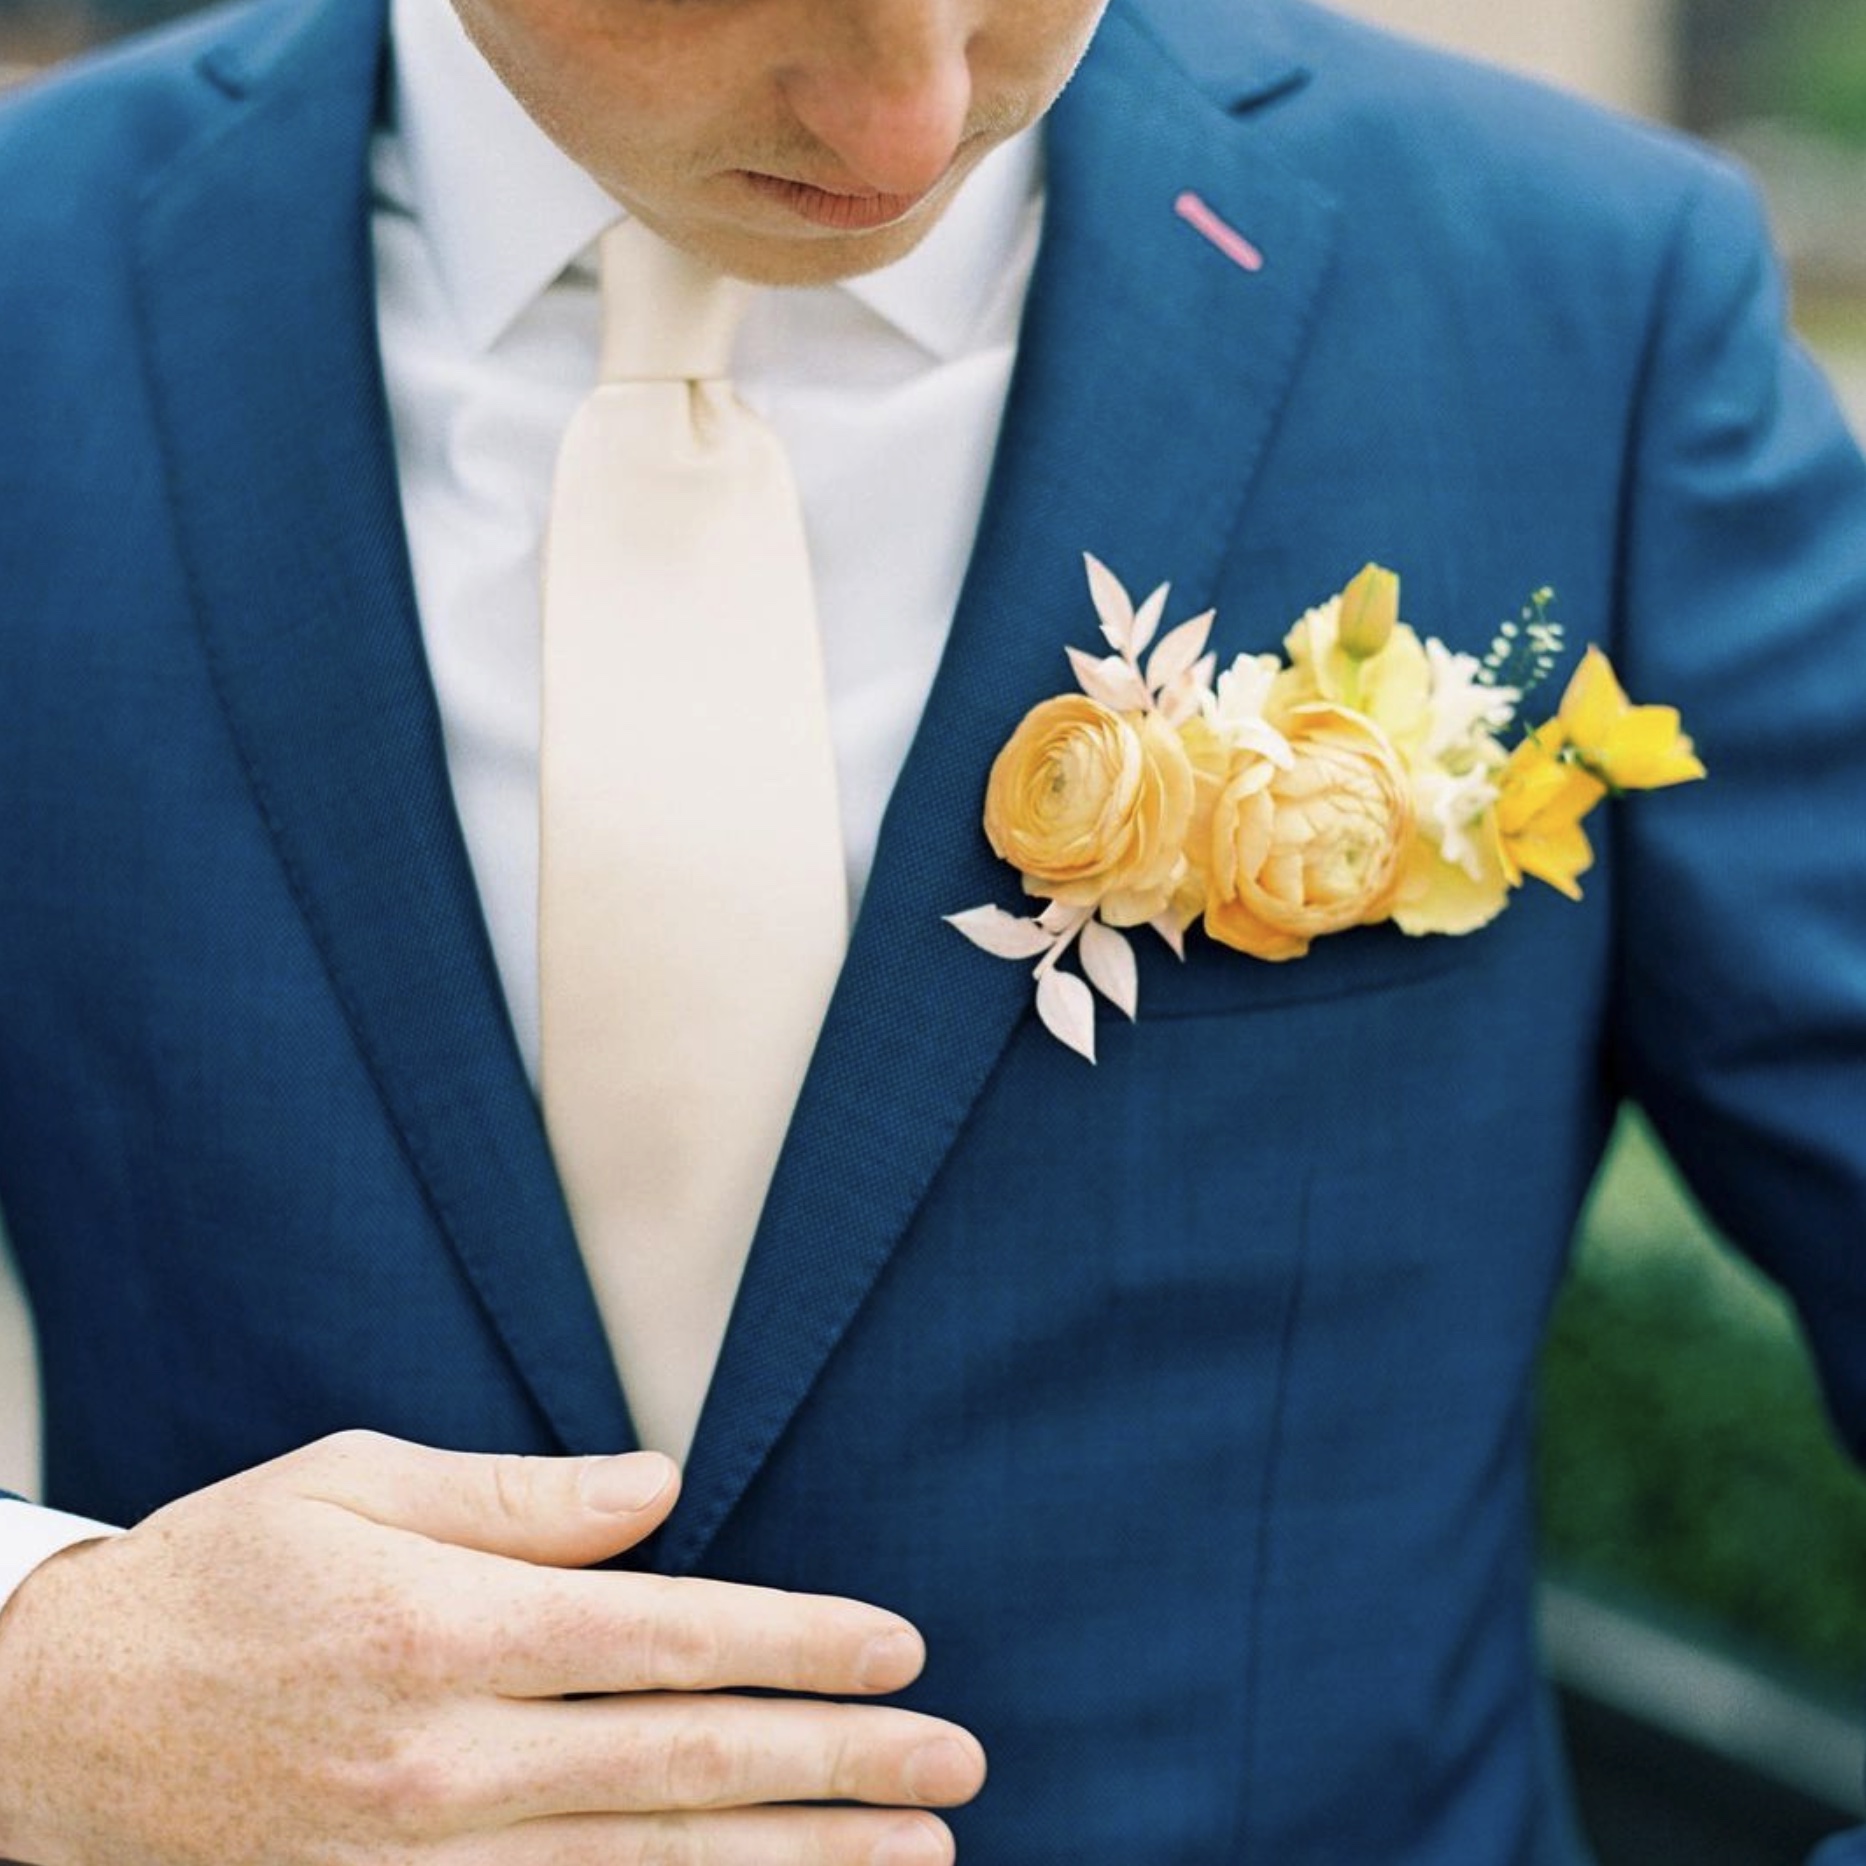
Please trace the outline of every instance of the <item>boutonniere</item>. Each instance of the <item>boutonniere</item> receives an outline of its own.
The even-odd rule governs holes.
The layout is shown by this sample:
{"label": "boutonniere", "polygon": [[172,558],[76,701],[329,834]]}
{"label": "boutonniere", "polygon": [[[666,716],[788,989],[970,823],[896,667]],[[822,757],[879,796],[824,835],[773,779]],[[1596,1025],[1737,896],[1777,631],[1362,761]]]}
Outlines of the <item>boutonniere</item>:
{"label": "boutonniere", "polygon": [[[1684,783],[1705,775],[1675,708],[1631,704],[1604,653],[1587,649],[1552,719],[1524,728],[1518,711],[1560,658],[1563,633],[1542,590],[1479,659],[1420,636],[1399,617],[1399,577],[1373,564],[1288,632],[1284,655],[1240,655],[1223,674],[1206,648],[1214,613],[1199,614],[1158,638],[1168,587],[1136,606],[1115,575],[1089,556],[1089,591],[1110,655],[1067,650],[1080,690],[1033,707],[998,755],[988,779],[983,824],[993,852],[1017,869],[1042,910],[1024,918],[987,904],[946,918],[987,953],[1035,964],[1036,1010],[1051,1033],[1093,1063],[1095,989],[1132,1019],[1138,1014],[1138,964],[1128,931],[1149,926],[1181,957],[1191,929],[1260,961],[1296,960],[1324,935],[1388,921],[1410,936],[1469,934],[1495,918],[1529,876],[1576,900],[1593,855],[1582,821],[1608,795]],[[1061,967],[1073,949],[1082,977]]]}

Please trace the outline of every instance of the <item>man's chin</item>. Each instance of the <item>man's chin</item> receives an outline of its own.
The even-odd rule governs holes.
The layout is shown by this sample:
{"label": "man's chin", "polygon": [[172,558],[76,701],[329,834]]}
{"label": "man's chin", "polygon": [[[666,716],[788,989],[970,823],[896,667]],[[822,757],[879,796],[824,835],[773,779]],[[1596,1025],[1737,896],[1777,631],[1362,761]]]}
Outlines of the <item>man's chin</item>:
{"label": "man's chin", "polygon": [[908,225],[904,223],[864,232],[800,240],[762,240],[739,243],[711,257],[721,270],[759,285],[801,287],[829,285],[884,268],[907,256],[923,240],[940,217],[937,210]]}
{"label": "man's chin", "polygon": [[[686,219],[644,206],[634,209],[647,224],[669,241],[715,269],[758,285],[801,287],[828,285],[887,267],[913,251],[939,222],[958,189],[957,183],[937,190],[896,221],[862,231],[838,231],[809,224],[799,215],[795,232],[761,224],[754,227],[715,217]],[[770,217],[774,222],[783,210],[773,209]]]}

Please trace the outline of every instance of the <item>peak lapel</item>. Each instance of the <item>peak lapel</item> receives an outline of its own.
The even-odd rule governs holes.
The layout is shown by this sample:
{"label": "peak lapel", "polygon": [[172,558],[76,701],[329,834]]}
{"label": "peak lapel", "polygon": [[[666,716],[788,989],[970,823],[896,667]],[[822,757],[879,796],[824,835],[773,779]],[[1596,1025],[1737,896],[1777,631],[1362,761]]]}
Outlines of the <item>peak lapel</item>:
{"label": "peak lapel", "polygon": [[[675,1571],[697,1563],[799,1405],[904,1232],[1032,998],[1027,970],[976,953],[939,916],[987,901],[1015,902],[1015,879],[992,858],[978,825],[989,763],[1025,709],[1070,684],[1063,647],[1093,641],[1081,556],[1091,549],[1138,589],[1176,578],[1175,619],[1205,605],[1308,330],[1334,237],[1331,204],[1263,159],[1249,126],[1209,100],[1126,13],[1114,12],[1050,122],[1045,237],[1020,340],[1019,361],[975,554],[946,655],[888,814],[860,923],[780,1162],[690,1461],[686,1494],[657,1555]],[[1253,272],[1183,217],[1188,194],[1263,260]],[[1292,81],[1286,67],[1258,68],[1248,95],[1268,97]]]}
{"label": "peak lapel", "polygon": [[319,6],[264,9],[262,31],[210,58],[221,121],[152,186],[139,248],[147,352],[182,544],[213,675],[258,805],[412,1170],[539,1408],[567,1449],[611,1449],[631,1442],[624,1408],[508,1023],[452,801],[416,617],[375,338],[367,165],[383,33],[375,0],[327,0]]}

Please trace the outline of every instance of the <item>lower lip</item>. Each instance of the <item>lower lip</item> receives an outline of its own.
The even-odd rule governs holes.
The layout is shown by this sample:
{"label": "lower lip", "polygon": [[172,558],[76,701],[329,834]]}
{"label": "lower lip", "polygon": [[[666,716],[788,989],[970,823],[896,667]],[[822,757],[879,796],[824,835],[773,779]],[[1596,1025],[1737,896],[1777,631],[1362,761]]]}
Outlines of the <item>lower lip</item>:
{"label": "lower lip", "polygon": [[757,193],[816,225],[842,232],[865,232],[899,221],[924,199],[926,195],[840,195],[799,182],[750,171],[740,171]]}

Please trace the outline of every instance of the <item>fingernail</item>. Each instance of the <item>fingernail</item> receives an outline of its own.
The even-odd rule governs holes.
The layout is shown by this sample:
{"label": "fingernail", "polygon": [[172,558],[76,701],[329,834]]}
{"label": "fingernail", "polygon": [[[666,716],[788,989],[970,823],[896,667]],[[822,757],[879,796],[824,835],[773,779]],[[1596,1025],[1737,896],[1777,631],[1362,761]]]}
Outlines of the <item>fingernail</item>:
{"label": "fingernail", "polygon": [[922,1745],[907,1761],[903,1779],[910,1795],[918,1802],[942,1805],[967,1797],[973,1791],[977,1772],[975,1760],[971,1753],[954,1738],[943,1737]]}
{"label": "fingernail", "polygon": [[946,1866],[952,1857],[949,1835],[943,1827],[931,1822],[912,1821],[898,1824],[882,1837],[871,1855],[871,1866]]}
{"label": "fingernail", "polygon": [[673,1476],[671,1461],[656,1453],[639,1453],[586,1461],[578,1485],[583,1502],[592,1510],[607,1514],[626,1514],[642,1511],[662,1496]]}
{"label": "fingernail", "polygon": [[913,1680],[920,1668],[922,1649],[917,1635],[905,1629],[898,1629],[871,1639],[863,1650],[857,1665],[856,1680],[858,1689],[884,1691],[900,1689]]}

